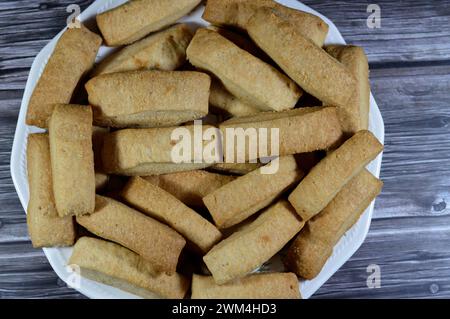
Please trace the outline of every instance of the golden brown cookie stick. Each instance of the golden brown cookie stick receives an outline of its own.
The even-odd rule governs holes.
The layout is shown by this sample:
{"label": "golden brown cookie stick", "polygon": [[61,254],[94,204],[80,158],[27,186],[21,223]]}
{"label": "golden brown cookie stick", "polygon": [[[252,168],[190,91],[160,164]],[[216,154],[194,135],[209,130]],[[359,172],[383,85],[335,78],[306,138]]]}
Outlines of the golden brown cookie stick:
{"label": "golden brown cookie stick", "polygon": [[383,150],[383,146],[371,132],[367,131],[359,131],[339,148],[330,154],[316,165],[289,196],[289,200],[299,214],[305,221],[310,219],[324,209],[342,188]]}
{"label": "golden brown cookie stick", "polygon": [[279,170],[274,174],[263,174],[263,167],[248,174],[240,177],[209,194],[202,199],[212,216],[216,225],[221,229],[230,227],[246,219],[261,209],[267,206],[271,203],[291,186],[300,180],[303,176],[303,172],[299,169],[293,156],[279,158]]}
{"label": "golden brown cookie stick", "polygon": [[158,296],[167,298],[182,299],[185,295],[189,287],[189,281],[184,277],[176,273],[172,275],[162,274],[153,274],[151,269],[152,265],[147,261],[135,253],[119,245],[98,239],[86,237],[81,237],[74,246],[73,252],[68,262],[69,266],[80,271],[80,276],[115,287],[142,297],[152,299]]}
{"label": "golden brown cookie stick", "polygon": [[372,174],[365,169],[349,181],[346,185],[327,206],[321,213],[312,218],[308,223],[311,232],[315,234],[315,238],[331,245],[337,243],[340,238],[359,218],[364,211],[370,204],[373,199],[380,193],[383,183],[372,175]]}
{"label": "golden brown cookie stick", "polygon": [[208,113],[209,90],[211,81],[209,76],[201,72],[161,71],[147,71],[133,71],[100,75],[90,80],[86,85],[90,103],[93,107],[94,113],[94,123],[101,126],[124,127],[154,127],[176,125],[203,117]]}
{"label": "golden brown cookie stick", "polygon": [[65,104],[70,103],[73,94],[81,78],[91,69],[94,64],[97,53],[102,41],[100,37],[83,26],[80,28],[75,28],[66,30],[59,39],[52,54],[49,59],[41,75],[29,101],[26,122],[26,124],[40,127],[47,128],[48,124],[48,120],[52,113],[55,104]]}
{"label": "golden brown cookie stick", "polygon": [[118,46],[132,43],[144,37],[152,32],[160,30],[174,23],[179,19],[194,9],[202,0],[132,0],[113,9],[100,14],[96,18],[98,26],[108,46]]}
{"label": "golden brown cookie stick", "polygon": [[331,45],[324,48],[328,53],[346,66],[357,80],[356,85],[356,92],[347,104],[339,109],[339,116],[344,133],[349,134],[353,134],[360,130],[367,130],[369,125],[370,97],[369,69],[368,60],[363,48],[356,46]]}
{"label": "golden brown cookie stick", "polygon": [[312,14],[287,7],[270,0],[208,0],[206,8],[202,18],[214,24],[219,25],[233,26],[241,29],[245,29],[249,20],[258,8],[263,7],[268,7],[274,9],[292,24],[296,31],[312,41],[318,46],[322,46],[328,33],[329,26],[320,18]]}
{"label": "golden brown cookie stick", "polygon": [[210,104],[217,113],[223,114],[227,116],[234,117],[238,117],[252,115],[262,111],[258,108],[243,102],[234,96],[225,88],[221,82],[217,80],[213,80],[211,84],[211,88],[210,92],[209,101]]}
{"label": "golden brown cookie stick", "polygon": [[[308,152],[327,149],[339,142],[342,136],[342,132],[335,107],[309,107],[280,112],[264,112],[251,116],[231,119],[221,124],[220,127],[224,140],[224,156],[225,162],[235,162],[240,146],[235,144],[233,135],[227,136],[227,129],[268,129],[267,135],[268,137],[267,147],[270,151],[272,143],[271,129],[279,129],[279,155],[281,156]],[[253,159],[253,158],[247,148],[245,152],[248,161]],[[258,158],[265,150],[260,148],[256,154]],[[234,145],[234,154],[232,148],[228,148]],[[248,142],[244,147],[249,148]],[[231,143],[227,142],[231,138]]]}
{"label": "golden brown cookie stick", "polygon": [[286,20],[281,17],[275,10],[268,8],[260,8],[252,17],[247,25],[247,30],[251,38],[304,90],[319,99],[327,105],[333,105],[343,107],[348,103],[354,93],[356,82],[355,78],[345,66],[329,55],[322,49],[296,31],[295,27]]}
{"label": "golden brown cookie stick", "polygon": [[214,31],[206,29],[198,29],[187,50],[188,60],[196,67],[209,71],[218,77],[229,92],[243,101],[255,107],[265,110],[274,110],[279,111],[293,108],[301,96],[302,92],[293,81],[270,65],[260,60]]}
{"label": "golden brown cookie stick", "polygon": [[310,220],[289,248],[285,263],[288,268],[306,279],[312,279],[320,272],[332,252],[335,245],[344,234],[358,219],[371,202],[381,191],[383,183],[366,170],[363,171],[350,180],[322,212]]}
{"label": "golden brown cookie stick", "polygon": [[73,245],[75,240],[75,230],[73,216],[59,217],[54,202],[52,183],[52,176],[50,160],[50,150],[48,134],[31,134],[28,136],[27,153],[27,166],[30,197],[27,209],[27,223],[32,243],[34,248],[43,247],[68,246]]}
{"label": "golden brown cookie stick", "polygon": [[177,198],[185,204],[189,206],[202,207],[204,206],[202,199],[204,197],[210,193],[235,179],[237,177],[213,173],[201,170],[197,170],[195,171],[183,172],[161,175],[144,177],[145,180],[163,189]]}
{"label": "golden brown cookie stick", "polygon": [[77,217],[77,222],[91,232],[98,236],[115,242],[135,252],[148,261],[152,265],[154,272],[164,272],[170,274],[175,273],[180,253],[186,243],[185,239],[175,231],[169,227],[113,199],[97,195],[96,198],[96,209],[94,213],[90,215],[86,215]]}
{"label": "golden brown cookie stick", "polygon": [[298,280],[295,274],[291,273],[262,273],[250,275],[223,285],[217,285],[214,281],[213,277],[207,276],[193,275],[192,282],[192,299],[301,299],[299,289]]}
{"label": "golden brown cookie stick", "polygon": [[66,105],[60,104],[55,106],[54,110],[49,123],[49,133],[53,186],[56,207],[60,216],[89,214],[93,212],[95,207],[95,183],[94,160],[92,144],[92,112],[90,106],[70,105]]}
{"label": "golden brown cookie stick", "polygon": [[192,34],[186,24],[179,24],[159,33],[153,34],[135,43],[124,48],[108,57],[97,66],[93,74],[95,76],[102,74],[128,71],[146,69],[153,69],[169,71],[173,71],[182,65],[186,60],[186,50],[188,45],[192,38]]}
{"label": "golden brown cookie stick", "polygon": [[[176,163],[172,153],[175,146],[182,141],[178,142],[172,140],[172,134],[176,129],[181,128],[187,132],[191,138],[191,144],[194,148],[195,140],[194,126],[187,126],[183,127],[156,128],[148,129],[129,129],[117,131],[110,134],[105,138],[102,154],[103,164],[106,172],[113,174],[136,176],[147,176],[194,170],[204,168],[212,165],[214,163],[194,163],[194,150],[191,151],[190,163]],[[203,125],[203,131],[214,127],[206,125]],[[204,146],[212,142],[204,141]]]}
{"label": "golden brown cookie stick", "polygon": [[144,213],[168,225],[192,242],[202,253],[208,252],[214,244],[215,244],[223,237],[216,227],[196,212],[185,205],[174,196],[162,189],[139,177],[133,177],[127,184],[121,194],[123,199],[129,204]]}
{"label": "golden brown cookie stick", "polygon": [[257,268],[273,256],[284,247],[284,245],[300,231],[304,224],[300,219],[291,205],[286,200],[281,200],[265,210],[255,221],[235,233],[212,248],[208,254],[203,257],[205,263],[212,274],[216,283],[220,285],[244,276]]}
{"label": "golden brown cookie stick", "polygon": [[101,157],[101,153],[103,146],[105,136],[110,132],[109,128],[105,128],[96,126],[93,126],[92,137],[92,142],[94,157],[94,164],[96,172],[103,172],[103,166]]}

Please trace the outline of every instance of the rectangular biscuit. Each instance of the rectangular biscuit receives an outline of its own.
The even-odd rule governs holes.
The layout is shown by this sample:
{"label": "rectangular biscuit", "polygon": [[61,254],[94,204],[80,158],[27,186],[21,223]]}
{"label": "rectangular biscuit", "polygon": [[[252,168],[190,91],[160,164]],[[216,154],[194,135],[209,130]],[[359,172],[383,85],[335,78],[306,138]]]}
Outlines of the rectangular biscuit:
{"label": "rectangular biscuit", "polygon": [[213,107],[212,111],[230,117],[238,117],[252,115],[261,112],[260,109],[249,104],[244,102],[237,98],[228,91],[219,80],[213,80],[211,84],[210,94],[209,99],[209,104]]}
{"label": "rectangular biscuit", "polygon": [[299,170],[296,162],[293,156],[279,158],[279,170],[274,174],[263,174],[264,167],[258,169],[246,175],[242,176],[214,191],[202,199],[212,216],[216,225],[221,229],[230,227],[246,219],[261,209],[269,205],[284,192],[303,177],[303,172]]}
{"label": "rectangular biscuit", "polygon": [[353,134],[360,130],[367,130],[369,126],[370,96],[369,67],[368,60],[363,48],[357,46],[332,45],[324,47],[328,53],[346,66],[356,79],[356,92],[347,104],[339,109],[339,116],[344,133],[349,134]]}
{"label": "rectangular biscuit", "polygon": [[[248,161],[254,159],[248,150],[250,143],[245,143],[246,150],[241,150],[234,146],[236,143],[233,135],[227,136],[227,129],[239,129],[250,130],[255,129],[259,132],[260,129],[267,129],[267,137],[271,136],[271,129],[279,129],[279,155],[282,156],[328,149],[338,143],[342,137],[342,132],[335,107],[307,107],[281,112],[264,112],[251,116],[236,118],[231,119],[222,123],[220,127],[224,140],[223,145],[225,162],[232,162],[236,161],[238,152],[244,152]],[[257,157],[261,157],[265,150],[258,147]],[[267,142],[267,149],[271,150],[272,140],[271,137]],[[232,136],[233,138],[230,142],[228,141]],[[234,153],[232,148],[229,147],[234,147]]]}
{"label": "rectangular biscuit", "polygon": [[52,185],[52,174],[50,160],[50,150],[48,134],[30,134],[28,137],[27,152],[27,164],[29,191],[30,195],[27,210],[27,220],[28,228],[33,247],[37,248],[42,247],[69,246],[73,246],[75,239],[75,225],[72,216],[63,217],[59,217],[55,206]]}
{"label": "rectangular biscuit", "polygon": [[119,46],[132,43],[144,37],[152,32],[160,30],[172,24],[193,10],[202,0],[130,0],[124,4],[97,15],[96,18],[97,24],[108,46]]}
{"label": "rectangular biscuit", "polygon": [[303,278],[311,279],[317,276],[332,253],[333,248],[346,231],[351,228],[361,215],[374,199],[381,191],[383,183],[366,170],[364,170],[349,181],[321,213],[317,215],[307,222],[306,226],[300,233],[290,247],[284,261],[287,268],[293,271]]}
{"label": "rectangular biscuit", "polygon": [[97,192],[100,191],[105,188],[109,181],[109,175],[102,173],[96,172],[95,175],[95,187]]}
{"label": "rectangular biscuit", "polygon": [[184,172],[144,177],[145,180],[150,183],[163,189],[174,196],[188,206],[200,207],[204,206],[202,199],[204,197],[210,193],[235,179],[235,177],[199,170]]}
{"label": "rectangular biscuit", "polygon": [[124,127],[155,127],[176,125],[204,117],[208,112],[209,91],[211,81],[209,76],[203,73],[186,71],[168,71],[144,70],[105,74],[92,78],[86,85],[89,101],[93,108],[94,114],[94,124],[101,126]]}
{"label": "rectangular biscuit", "polygon": [[222,235],[216,227],[196,212],[188,207],[175,197],[163,189],[156,186],[139,177],[132,177],[129,181],[121,193],[121,196],[128,204],[149,216],[154,218],[168,225],[178,232],[195,245],[203,254],[209,251],[213,245],[221,239]]}
{"label": "rectangular biscuit", "polygon": [[92,142],[92,111],[89,106],[73,105],[67,105],[61,104],[55,106],[54,110],[49,122],[49,133],[53,188],[56,207],[60,216],[89,214],[93,212],[95,207],[95,181],[94,160]]}
{"label": "rectangular biscuit", "polygon": [[155,69],[159,70],[172,71],[178,68],[184,64],[186,60],[186,50],[188,45],[192,38],[192,34],[186,24],[178,24],[166,30],[151,35],[131,45],[127,46],[116,53],[109,56],[98,65],[93,72],[93,77],[102,74],[147,69]]}
{"label": "rectangular biscuit", "polygon": [[316,215],[327,206],[330,202],[342,188],[383,150],[383,146],[371,132],[367,131],[360,131],[348,140],[340,147],[331,153],[316,165],[289,196],[289,200],[296,210],[299,215],[306,221]]}
{"label": "rectangular biscuit", "polygon": [[172,275],[168,275],[163,273],[154,275],[151,269],[152,265],[147,261],[135,253],[117,244],[97,239],[86,237],[82,237],[76,243],[68,263],[74,270],[78,269],[80,276],[112,286],[145,298],[153,299],[159,296],[166,298],[183,299],[189,287],[189,281],[184,277],[176,273]]}
{"label": "rectangular biscuit", "polygon": [[293,108],[301,96],[302,92],[293,81],[273,67],[247,52],[216,32],[208,29],[198,29],[187,50],[187,56],[190,63],[199,68],[209,71],[219,78],[227,90],[243,101],[255,107],[265,110],[274,110],[279,111]]}
{"label": "rectangular biscuit", "polygon": [[262,273],[258,274],[253,274],[236,280],[223,285],[217,285],[214,281],[213,277],[207,276],[193,275],[192,282],[192,299],[301,299],[299,288],[298,280],[295,274],[291,273]]}
{"label": "rectangular biscuit", "polygon": [[333,247],[321,241],[314,239],[309,230],[308,222],[305,227],[295,239],[289,248],[287,256],[284,259],[284,263],[287,269],[295,273],[302,278],[309,280],[315,278],[320,272],[330,256],[333,254]]}
{"label": "rectangular biscuit", "polygon": [[346,67],[328,54],[321,48],[315,45],[313,42],[296,31],[295,27],[274,10],[269,8],[260,8],[252,17],[247,25],[247,30],[250,36],[278,65],[282,69],[304,90],[328,105],[344,107],[349,101],[354,93],[356,82],[355,78]]}
{"label": "rectangular biscuit", "polygon": [[186,243],[185,239],[174,230],[154,219],[144,215],[137,211],[113,199],[97,195],[96,198],[96,211],[92,214],[77,217],[77,223],[99,237],[115,242],[135,252],[145,259],[152,265],[154,272],[164,272],[170,274],[175,273],[180,253]]}
{"label": "rectangular biscuit", "polygon": [[245,30],[249,20],[256,11],[261,7],[268,7],[274,9],[293,25],[296,31],[312,41],[321,48],[327,36],[329,27],[322,19],[312,14],[284,6],[272,0],[208,0],[203,16],[203,19],[213,24],[236,27]]}
{"label": "rectangular biscuit", "polygon": [[279,251],[302,229],[304,222],[300,219],[291,205],[285,200],[281,200],[265,210],[255,221],[236,232],[212,248],[203,258],[204,261],[214,278],[215,283],[220,285],[242,277],[259,267],[273,256]]}
{"label": "rectangular biscuit", "polygon": [[[189,162],[176,163],[173,152],[177,155],[179,154],[173,150],[181,141],[172,140],[172,135],[178,128],[190,134],[192,148],[195,143],[195,137],[194,126],[186,126],[182,127],[155,128],[147,129],[128,129],[116,131],[105,137],[102,155],[103,164],[107,173],[122,175],[139,176],[146,176],[163,174],[200,169],[213,165],[202,160],[195,164],[194,150],[190,153]],[[203,125],[203,130],[214,129],[213,126]],[[204,146],[214,142],[204,141]]]}
{"label": "rectangular biscuit", "polygon": [[260,48],[252,41],[248,35],[242,32],[236,32],[238,31],[212,25],[210,25],[206,28],[216,32],[227,39],[232,42],[240,48],[248,52],[252,55],[269,64],[273,63],[272,59]]}
{"label": "rectangular biscuit", "polygon": [[26,124],[46,128],[55,104],[66,104],[71,102],[72,96],[81,78],[93,67],[97,53],[102,41],[101,37],[82,26],[79,28],[67,29],[61,36],[56,45],[54,50],[47,63],[35,87],[29,102],[26,119]]}

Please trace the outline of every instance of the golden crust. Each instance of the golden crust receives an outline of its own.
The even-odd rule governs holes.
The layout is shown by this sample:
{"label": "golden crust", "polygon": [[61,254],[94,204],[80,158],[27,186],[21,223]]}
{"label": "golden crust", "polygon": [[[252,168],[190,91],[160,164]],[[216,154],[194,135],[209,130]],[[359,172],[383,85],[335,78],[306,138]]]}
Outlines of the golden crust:
{"label": "golden crust", "polygon": [[149,36],[131,45],[127,46],[116,53],[108,57],[97,66],[94,71],[92,76],[97,76],[101,74],[148,69],[153,69],[169,71],[173,71],[182,65],[186,60],[186,50],[188,45],[192,38],[192,34],[186,24],[178,24],[166,30]]}
{"label": "golden crust", "polygon": [[155,298],[155,294],[167,298],[182,299],[189,288],[189,280],[178,274],[168,275],[163,273],[155,275],[151,272],[152,265],[135,253],[119,245],[98,239],[86,237],[81,237],[74,246],[73,252],[69,260],[68,265],[74,267],[79,267],[81,277],[83,277],[104,283],[146,298]]}
{"label": "golden crust", "polygon": [[174,23],[194,9],[202,0],[131,0],[122,5],[100,14],[96,16],[97,24],[108,46],[118,46],[132,43],[144,37],[152,32],[160,30]]}
{"label": "golden crust", "polygon": [[139,177],[132,177],[129,181],[121,193],[122,198],[129,204],[144,213],[168,225],[192,242],[202,253],[208,252],[214,244],[215,244],[223,237],[216,227],[196,212],[185,205],[174,196],[162,189]]}
{"label": "golden crust", "polygon": [[155,127],[176,125],[203,117],[208,113],[209,92],[211,81],[210,77],[204,73],[184,71],[147,71],[131,71],[118,73],[104,74],[96,77],[87,82],[86,87],[89,97],[89,101],[94,111],[94,123],[101,126],[124,127]]}
{"label": "golden crust", "polygon": [[339,116],[344,133],[349,134],[353,134],[360,130],[367,130],[369,125],[370,99],[370,93],[369,70],[368,60],[363,48],[356,46],[331,45],[324,48],[328,53],[346,66],[357,80],[355,93],[347,104],[339,109]]}
{"label": "golden crust", "polygon": [[57,210],[60,216],[89,214],[93,212],[95,207],[95,183],[94,160],[92,141],[92,112],[90,106],[70,105],[64,105],[56,105],[49,122],[49,133],[51,157],[53,188]]}
{"label": "golden crust", "polygon": [[267,209],[253,222],[235,233],[212,248],[208,254],[204,256],[203,260],[212,274],[216,283],[220,285],[244,276],[257,268],[272,257],[279,251],[300,231],[304,224],[299,218],[292,206],[286,200],[281,200]]}
{"label": "golden crust", "polygon": [[26,124],[46,128],[48,124],[47,122],[51,115],[55,104],[65,104],[70,103],[73,94],[81,78],[91,69],[94,64],[97,53],[102,41],[101,37],[82,26],[81,28],[67,29],[60,38],[41,75],[29,101],[26,120]]}
{"label": "golden crust", "polygon": [[322,49],[296,31],[293,25],[279,15],[275,10],[268,8],[260,8],[252,17],[247,25],[247,30],[251,38],[304,90],[328,105],[343,106],[347,104],[354,93],[356,82],[355,78],[345,66],[329,55]]}
{"label": "golden crust", "polygon": [[284,260],[284,263],[287,269],[291,270],[299,276],[306,279],[313,279],[319,274],[326,262],[333,252],[333,246],[330,246],[318,240],[314,240],[309,230],[308,222],[305,227],[296,238],[289,248],[288,253]]}
{"label": "golden crust", "polygon": [[[246,219],[261,209],[269,205],[278,197],[291,186],[300,180],[303,176],[303,172],[299,170],[295,159],[291,156],[280,158],[278,171],[274,174],[262,174],[262,168],[240,177],[209,194],[202,199],[212,216],[216,225],[221,229],[230,227]],[[259,186],[264,185],[264,187]]]}
{"label": "golden crust", "polygon": [[27,209],[27,223],[32,243],[34,248],[43,247],[68,246],[73,245],[75,240],[75,225],[72,216],[63,217],[59,217],[55,206],[52,185],[52,175],[50,161],[50,150],[48,134],[30,134],[28,137],[27,152],[27,166],[30,197]]}
{"label": "golden crust", "polygon": [[208,0],[206,8],[203,15],[204,19],[216,25],[224,25],[236,27],[242,29],[246,29],[247,24],[252,15],[261,7],[268,7],[274,9],[292,24],[296,31],[308,38],[321,48],[327,36],[329,27],[322,19],[312,14],[287,7],[270,0]]}
{"label": "golden crust", "polygon": [[302,92],[293,81],[270,65],[260,60],[214,31],[206,29],[198,29],[187,50],[188,60],[195,66],[208,71],[212,73],[219,78],[227,90],[243,101],[255,107],[265,110],[274,110],[279,111],[293,108],[301,96]]}
{"label": "golden crust", "polygon": [[301,232],[289,248],[285,261],[286,266],[300,276],[307,279],[311,279],[318,275],[327,260],[331,254],[335,245],[348,229],[350,229],[373,200],[381,191],[383,183],[366,170],[363,171],[350,180],[327,206],[322,212],[307,222],[307,226]]}
{"label": "golden crust", "polygon": [[339,148],[330,154],[316,165],[289,196],[289,201],[293,205],[297,212],[304,220],[308,220],[324,209],[342,188],[383,150],[383,146],[371,132],[367,131],[359,131]]}
{"label": "golden crust", "polygon": [[[235,154],[227,152],[228,143],[227,139],[226,129],[231,128],[256,129],[265,128],[269,130],[268,135],[271,134],[270,129],[279,129],[279,155],[282,156],[328,149],[336,144],[342,137],[342,132],[335,107],[309,107],[280,112],[263,112],[252,116],[242,117],[231,119],[219,125],[224,138],[224,157],[226,162],[234,161],[230,156],[236,157],[237,149],[235,150]],[[267,147],[271,150],[271,141],[269,141]],[[247,160],[254,159],[248,155]],[[250,154],[246,150],[244,154]],[[257,156],[261,153],[259,149]],[[247,142],[245,147],[249,147]]]}
{"label": "golden crust", "polygon": [[[168,128],[136,129],[127,129],[114,132],[109,134],[105,139],[102,154],[103,164],[106,172],[114,174],[136,176],[146,176],[193,170],[204,168],[212,165],[214,163],[193,163],[194,159],[194,152],[192,152],[192,163],[184,163],[178,164],[173,162],[172,153],[175,143],[172,139],[172,134],[177,127],[170,127]],[[194,138],[194,126],[185,126],[184,128],[190,131],[190,137]],[[204,125],[203,130],[213,128],[212,126]]]}
{"label": "golden crust", "polygon": [[169,227],[119,202],[109,198],[97,195],[96,198],[96,209],[94,213],[90,215],[78,216],[77,221],[79,224],[98,236],[115,242],[135,252],[148,261],[152,266],[155,272],[164,272],[170,274],[175,273],[180,253],[186,243],[183,237]]}
{"label": "golden crust", "polygon": [[299,285],[296,275],[292,273],[262,273],[247,276],[223,285],[217,285],[214,281],[213,277],[207,276],[193,275],[192,282],[192,299],[300,299]]}
{"label": "golden crust", "polygon": [[196,170],[194,171],[182,172],[176,173],[144,177],[145,180],[163,189],[177,198],[185,204],[191,206],[200,207],[204,206],[202,198],[219,188],[235,179],[235,177],[213,173],[201,170]]}

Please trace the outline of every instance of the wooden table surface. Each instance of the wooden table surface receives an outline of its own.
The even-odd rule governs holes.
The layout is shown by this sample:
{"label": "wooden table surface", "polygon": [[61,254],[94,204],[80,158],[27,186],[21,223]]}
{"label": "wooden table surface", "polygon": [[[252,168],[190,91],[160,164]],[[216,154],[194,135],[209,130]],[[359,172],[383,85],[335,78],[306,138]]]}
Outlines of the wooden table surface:
{"label": "wooden table surface", "polygon": [[[372,90],[383,115],[386,127],[386,143],[381,176],[386,184],[377,202],[369,234],[361,249],[316,293],[315,298],[450,298],[450,1],[425,1],[348,1],[306,0],[305,3],[327,16],[337,25],[347,42],[365,47],[370,61]],[[84,298],[79,293],[66,287],[53,271],[42,252],[31,247],[25,223],[25,215],[17,197],[10,175],[10,154],[22,95],[32,61],[41,48],[65,26],[67,14],[66,7],[75,2],[84,10],[92,1],[66,0],[61,1],[1,0],[0,5],[0,298]],[[381,29],[367,28],[367,5],[374,2],[381,7]],[[379,265],[381,272],[381,288],[368,289],[366,282],[368,276],[367,267],[372,264]]]}

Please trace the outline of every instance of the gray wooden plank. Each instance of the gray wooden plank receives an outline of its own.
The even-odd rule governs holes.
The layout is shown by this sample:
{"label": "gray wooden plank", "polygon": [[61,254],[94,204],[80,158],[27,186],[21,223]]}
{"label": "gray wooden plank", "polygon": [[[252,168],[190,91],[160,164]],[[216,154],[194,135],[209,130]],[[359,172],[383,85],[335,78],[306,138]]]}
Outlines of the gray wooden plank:
{"label": "gray wooden plank", "polygon": [[[351,259],[318,291],[314,298],[450,298],[450,252],[448,248],[450,244],[450,216],[441,216],[437,217],[418,217],[381,219],[373,220],[369,235],[364,243]],[[381,276],[381,287],[369,289],[366,284],[369,273],[366,268],[372,264],[379,265]]]}

